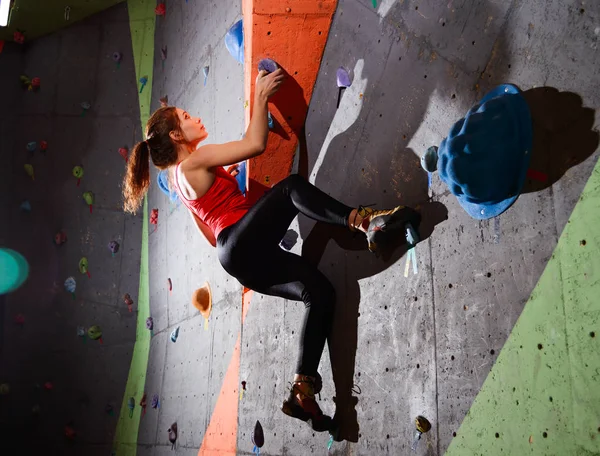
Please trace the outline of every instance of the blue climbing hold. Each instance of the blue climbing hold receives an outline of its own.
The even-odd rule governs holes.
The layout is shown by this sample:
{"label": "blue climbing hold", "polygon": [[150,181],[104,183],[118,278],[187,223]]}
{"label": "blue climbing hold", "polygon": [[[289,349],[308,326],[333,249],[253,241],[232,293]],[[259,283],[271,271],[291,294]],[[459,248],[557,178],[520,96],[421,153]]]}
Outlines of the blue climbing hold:
{"label": "blue climbing hold", "polygon": [[245,197],[246,193],[246,161],[242,161],[244,162],[239,163],[238,169],[238,173],[235,177],[238,184],[238,186],[240,190]]}
{"label": "blue climbing hold", "polygon": [[232,56],[240,63],[244,64],[244,46],[243,27],[243,23],[241,19],[230,28],[225,36],[225,43],[226,47]]}
{"label": "blue climbing hold", "polygon": [[164,194],[168,196],[171,202],[175,202],[178,201],[178,197],[177,193],[169,188],[168,179],[168,170],[165,169],[160,171],[157,176],[157,182],[159,187]]}

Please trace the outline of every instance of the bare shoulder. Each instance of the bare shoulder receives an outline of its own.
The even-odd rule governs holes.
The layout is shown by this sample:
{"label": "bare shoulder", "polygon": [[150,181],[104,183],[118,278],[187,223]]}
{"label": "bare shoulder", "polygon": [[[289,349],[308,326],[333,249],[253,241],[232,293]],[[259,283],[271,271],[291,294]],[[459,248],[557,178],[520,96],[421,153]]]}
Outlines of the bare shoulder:
{"label": "bare shoulder", "polygon": [[[210,169],[194,166],[193,162],[189,159],[182,161],[179,167],[175,168],[176,175],[179,185],[184,197],[190,200],[195,200],[200,198],[206,194],[214,182],[215,178],[215,171]],[[199,153],[198,149],[194,154]]]}

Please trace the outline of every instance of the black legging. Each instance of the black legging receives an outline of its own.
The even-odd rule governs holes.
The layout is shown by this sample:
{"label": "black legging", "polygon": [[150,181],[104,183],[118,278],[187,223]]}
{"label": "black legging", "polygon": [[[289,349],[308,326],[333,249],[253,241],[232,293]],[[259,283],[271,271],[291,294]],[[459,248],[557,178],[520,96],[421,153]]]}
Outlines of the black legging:
{"label": "black legging", "polygon": [[317,221],[346,226],[352,209],[326,194],[298,175],[290,175],[267,192],[238,222],[222,231],[217,238],[217,249],[219,260],[225,270],[243,285],[257,292],[296,301],[303,301],[307,309],[304,319],[300,342],[300,350],[296,373],[315,377],[331,324],[335,305],[335,291],[329,280],[303,257],[284,251],[279,245],[293,220],[299,212]]}

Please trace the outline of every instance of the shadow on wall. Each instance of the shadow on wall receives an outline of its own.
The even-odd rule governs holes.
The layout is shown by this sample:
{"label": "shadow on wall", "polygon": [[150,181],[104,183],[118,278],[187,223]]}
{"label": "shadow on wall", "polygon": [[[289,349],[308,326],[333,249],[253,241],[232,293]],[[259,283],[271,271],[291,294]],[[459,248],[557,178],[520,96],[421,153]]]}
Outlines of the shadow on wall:
{"label": "shadow on wall", "polygon": [[[407,146],[416,136],[429,107],[437,97],[454,106],[447,109],[448,116],[461,115],[448,119],[448,125],[440,128],[444,135],[453,122],[463,115],[478,97],[479,83],[485,83],[480,68],[465,72],[462,65],[437,54],[429,40],[430,31],[420,29],[417,37],[402,24],[395,24],[384,19],[380,24],[377,14],[364,14],[364,7],[357,2],[340,2],[333,24],[315,90],[307,123],[307,148],[300,147],[299,171],[323,191],[353,207],[374,203],[376,208],[390,208],[400,204],[414,207],[420,205],[424,214],[420,233],[422,240],[430,236],[435,226],[447,218],[445,206],[429,201],[427,175],[420,167],[419,157],[430,144],[418,144],[423,150],[415,151]],[[406,246],[395,250],[382,260],[368,252],[364,236],[301,218],[299,222],[301,235],[304,240],[302,255],[319,265],[337,290],[338,310],[343,302],[343,312],[336,312],[331,336],[328,341],[336,391],[336,408],[335,419],[339,426],[338,440],[359,441],[359,428],[355,407],[359,399],[351,395],[354,382],[359,309],[361,298],[359,280],[378,274],[395,264],[406,251]],[[335,109],[337,98],[335,71],[340,64],[353,71],[353,84],[343,95],[339,110]],[[490,41],[488,51],[489,61],[504,55],[502,31],[495,42]],[[407,5],[397,5],[389,11],[392,16],[399,11]],[[325,249],[330,240],[343,249]],[[490,4],[487,9],[490,15],[494,15],[494,6]],[[458,22],[454,34],[462,37]],[[502,75],[496,74],[493,79],[502,80]],[[437,106],[437,110],[445,111],[444,106]]]}
{"label": "shadow on wall", "polygon": [[595,119],[595,113],[593,109],[584,107],[580,96],[571,92],[560,92],[557,88],[547,87],[541,87],[525,91],[524,96],[527,101],[531,112],[533,125],[533,148],[530,169],[539,174],[534,175],[535,179],[529,177],[523,188],[524,193],[539,191],[551,186],[563,176],[568,169],[579,164],[584,161],[594,153],[599,143],[599,133],[593,130]]}

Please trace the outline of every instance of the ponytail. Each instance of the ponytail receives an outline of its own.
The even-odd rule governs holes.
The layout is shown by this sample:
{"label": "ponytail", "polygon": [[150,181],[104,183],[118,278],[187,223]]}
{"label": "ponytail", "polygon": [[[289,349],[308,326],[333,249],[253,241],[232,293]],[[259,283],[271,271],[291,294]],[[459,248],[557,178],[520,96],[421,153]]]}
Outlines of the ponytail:
{"label": "ponytail", "polygon": [[135,145],[130,156],[123,184],[124,208],[126,212],[135,213],[140,206],[150,184],[150,176],[149,163],[150,157],[157,168],[163,170],[177,163],[177,145],[170,139],[170,132],[175,131],[182,133],[177,112],[175,107],[162,107],[153,113],[146,125],[146,140]]}
{"label": "ponytail", "polygon": [[123,184],[124,210],[134,214],[140,206],[143,198],[148,190],[150,182],[150,172],[149,168],[150,152],[150,147],[146,140],[135,145],[130,156]]}

